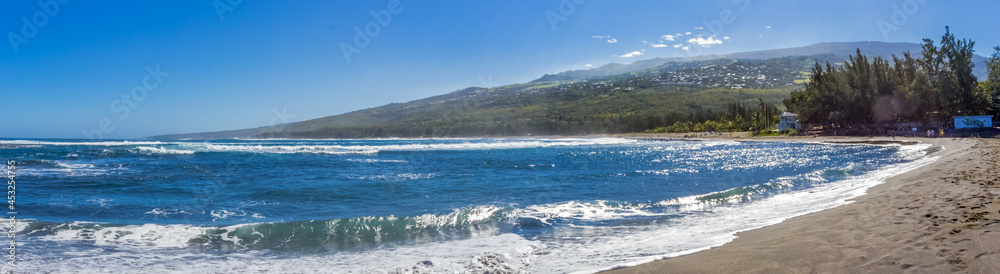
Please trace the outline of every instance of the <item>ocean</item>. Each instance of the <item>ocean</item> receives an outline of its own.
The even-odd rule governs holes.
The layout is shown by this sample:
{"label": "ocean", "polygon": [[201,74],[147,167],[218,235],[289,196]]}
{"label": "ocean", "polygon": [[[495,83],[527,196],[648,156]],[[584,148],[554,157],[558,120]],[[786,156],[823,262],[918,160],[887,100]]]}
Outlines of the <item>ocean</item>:
{"label": "ocean", "polygon": [[2,269],[28,273],[65,272],[163,273],[438,273],[586,273],[691,253],[723,244],[735,238],[734,233],[777,223],[784,219],[842,205],[887,178],[934,161],[931,145],[828,144],[804,142],[652,141],[616,138],[486,138],[474,139],[261,140],[192,140],[167,142],[60,140],[0,140],[0,160],[13,162],[16,181],[16,227],[4,229],[16,231],[16,266],[6,265]]}

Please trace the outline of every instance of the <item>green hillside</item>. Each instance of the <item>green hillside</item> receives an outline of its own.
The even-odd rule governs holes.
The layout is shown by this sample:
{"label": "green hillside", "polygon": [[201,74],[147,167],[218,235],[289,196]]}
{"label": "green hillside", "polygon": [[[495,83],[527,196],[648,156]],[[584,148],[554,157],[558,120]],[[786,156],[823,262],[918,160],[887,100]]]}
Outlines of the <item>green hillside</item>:
{"label": "green hillside", "polygon": [[[537,82],[486,89],[473,88],[402,104],[394,104],[353,113],[291,124],[280,131],[265,131],[253,137],[276,138],[324,138],[397,137],[556,135],[642,131],[682,121],[698,122],[721,117],[721,112],[734,103],[756,105],[761,98],[765,103],[778,104],[794,89],[802,87],[794,82],[805,79],[804,71],[817,60],[807,57],[790,57],[758,61],[720,59],[716,60],[667,64],[659,67],[602,79],[555,82]],[[365,125],[329,125],[337,120],[358,117],[376,117],[383,120]]]}
{"label": "green hillside", "polygon": [[748,125],[758,128],[764,124],[750,121],[753,117],[733,117],[735,109],[758,111],[769,105],[768,113],[745,113],[745,115],[767,116],[784,109],[782,102],[794,90],[803,88],[810,80],[811,68],[817,63],[844,64],[843,49],[855,45],[873,48],[874,55],[890,55],[911,50],[915,44],[899,43],[861,42],[857,43],[828,43],[798,48],[732,54],[724,56],[705,56],[693,58],[661,58],[639,61],[630,65],[612,64],[586,71],[573,71],[545,76],[532,82],[489,88],[474,87],[403,103],[394,103],[338,115],[270,127],[219,132],[157,136],[152,139],[275,138],[336,138],[501,136],[550,135],[638,132],[674,125],[715,121],[744,121],[741,126],[725,127],[732,129],[742,129]]}

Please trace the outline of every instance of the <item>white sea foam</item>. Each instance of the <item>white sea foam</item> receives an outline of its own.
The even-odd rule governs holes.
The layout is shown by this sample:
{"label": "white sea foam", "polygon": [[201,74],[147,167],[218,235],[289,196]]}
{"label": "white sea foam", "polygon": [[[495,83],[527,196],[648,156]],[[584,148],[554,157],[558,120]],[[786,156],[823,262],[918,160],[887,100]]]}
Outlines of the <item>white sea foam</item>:
{"label": "white sea foam", "polygon": [[[688,196],[648,203],[619,203],[599,200],[591,202],[570,201],[566,202],[527,206],[519,216],[537,219],[546,224],[550,224],[552,219],[566,219],[572,221],[596,221],[622,219],[633,217],[649,217],[673,215],[677,213],[710,208],[723,204],[736,205],[745,199],[744,194],[758,194],[763,193],[762,187],[775,188],[791,187],[791,177],[782,177],[768,183],[696,195]],[[815,180],[820,171],[809,174],[801,175],[805,178]],[[680,206],[675,210],[662,210],[668,206]],[[724,195],[734,191],[743,191],[737,194]],[[656,208],[660,210],[650,210]]]}
{"label": "white sea foam", "polygon": [[106,141],[84,142],[73,142],[69,141],[65,142],[38,141],[26,140],[10,140],[0,142],[4,144],[23,145],[51,145],[74,146],[124,146],[147,145],[156,145],[165,144],[158,141],[149,142],[147,141]]}
{"label": "white sea foam", "polygon": [[[25,229],[27,229],[29,225],[35,223],[32,221],[21,219],[16,219],[12,221],[8,220],[4,221],[0,224],[0,228],[7,232],[14,230],[13,231],[17,234],[23,233]],[[11,229],[11,224],[15,225],[14,229]]]}
{"label": "white sea foam", "polygon": [[379,159],[347,159],[347,161],[355,162],[368,163],[406,163],[409,161],[403,160]]}
{"label": "white sea foam", "polygon": [[206,144],[193,148],[197,151],[212,152],[240,152],[263,153],[304,153],[327,154],[333,154],[337,155],[346,154],[373,154],[379,152],[376,150],[352,149],[337,145],[254,145],[221,144]]}
{"label": "white sea foam", "polygon": [[151,224],[120,226],[105,226],[99,223],[79,222],[61,224],[52,228],[53,234],[39,237],[40,240],[70,242],[81,241],[88,242],[100,246],[110,246],[118,248],[147,249],[151,247],[162,248],[178,248],[187,246],[189,240],[203,233],[205,228],[181,224],[173,225],[163,225]]}
{"label": "white sea foam", "polygon": [[[696,252],[724,244],[735,238],[735,233],[778,223],[786,219],[850,203],[849,199],[862,195],[871,187],[894,175],[918,168],[936,160],[932,157],[892,166],[845,180],[821,185],[816,187],[777,195],[751,203],[745,203],[728,206],[714,207],[705,211],[694,211],[680,218],[668,219],[663,225],[637,226],[624,230],[620,227],[606,226],[589,226],[558,230],[553,237],[559,240],[558,250],[541,257],[530,269],[541,272],[590,272],[622,266],[631,266],[663,258],[673,257]],[[695,197],[688,197],[686,203],[697,203]],[[554,245],[544,240],[545,245]]]}
{"label": "white sea foam", "polygon": [[51,167],[47,168],[43,167],[25,167],[19,168],[20,174],[32,176],[65,176],[69,177],[86,176],[95,176],[118,172],[122,172],[128,170],[126,167],[120,165],[117,167],[99,167],[91,163],[76,161],[39,160],[42,162],[52,163],[55,167]]}
{"label": "white sea foam", "polygon": [[179,145],[187,150],[207,152],[242,152],[265,153],[305,153],[328,154],[373,154],[383,151],[433,151],[466,150],[513,149],[564,146],[606,145],[627,144],[639,142],[635,140],[617,138],[569,138],[565,139],[527,139],[495,140],[487,142],[481,142],[471,139],[467,142],[457,143],[402,144],[380,145],[339,145],[323,144],[319,142],[309,142],[290,145],[235,144],[231,143],[222,144],[210,143],[180,143]]}
{"label": "white sea foam", "polygon": [[56,165],[65,169],[89,169],[94,168],[94,164],[82,163],[70,163],[58,161],[54,161]]}
{"label": "white sea foam", "polygon": [[246,216],[247,213],[241,210],[237,210],[233,211],[227,210],[221,209],[223,210],[212,210],[209,214],[213,217],[213,221],[220,219],[226,219],[230,217],[239,217]]}
{"label": "white sea foam", "polygon": [[[898,154],[905,160],[911,161],[927,155],[929,150],[932,146],[932,145],[924,143],[913,145],[903,145],[899,146]],[[942,145],[941,147],[942,151],[944,148]]]}
{"label": "white sea foam", "polygon": [[140,146],[135,148],[139,153],[146,154],[192,154],[196,151],[186,150],[169,149],[161,146],[159,147],[152,147]]}
{"label": "white sea foam", "polygon": [[[194,257],[182,252],[164,253],[158,250],[187,246],[190,239],[204,233],[207,228],[183,225],[147,225],[61,231],[45,238],[49,240],[74,241],[84,239],[98,245],[117,246],[123,250],[79,257],[67,256],[41,264],[23,263],[18,270],[29,272],[40,272],[64,269],[82,269],[111,272],[132,272],[140,261],[144,271],[176,273],[195,272],[234,273],[283,271],[298,272],[320,272],[334,270],[344,272],[368,273],[405,272],[491,272],[586,273],[621,266],[631,266],[662,258],[684,255],[724,244],[735,238],[735,233],[778,223],[785,219],[850,203],[849,199],[862,195],[870,187],[880,183],[890,176],[914,169],[937,160],[932,157],[892,166],[841,181],[822,184],[812,188],[775,195],[755,202],[712,207],[707,210],[690,211],[680,217],[665,219],[661,223],[641,226],[590,226],[586,224],[563,226],[549,234],[527,238],[511,233],[499,233],[489,230],[467,239],[403,246],[354,252],[340,252],[288,257],[265,251],[254,251],[220,254],[204,253]],[[581,220],[604,220],[636,215],[652,215],[646,209],[660,204],[617,205],[599,202],[570,202],[531,206],[513,215],[541,218],[565,218]],[[492,206],[481,206],[466,211],[460,219],[457,214],[418,216],[422,225],[438,225],[485,220],[503,208]],[[690,196],[674,202],[698,204],[697,196]],[[238,239],[223,236],[224,240],[238,244]],[[133,248],[141,248],[149,251],[139,252],[127,251]],[[26,261],[40,255],[27,253]],[[244,225],[221,228],[231,231]]]}
{"label": "white sea foam", "polygon": [[[91,146],[135,146],[135,152],[149,154],[191,154],[197,152],[241,152],[264,153],[304,153],[327,154],[373,154],[383,151],[427,151],[460,150],[512,149],[550,147],[557,146],[608,145],[636,143],[637,140],[618,138],[574,138],[542,139],[522,138],[520,139],[445,139],[453,141],[465,141],[460,143],[398,144],[376,145],[352,145],[326,144],[332,141],[320,141],[316,140],[299,142],[292,144],[278,144],[216,143],[178,142],[142,142],[120,141],[80,142],[61,142],[18,140],[4,141],[3,144],[32,145]],[[412,139],[416,141],[425,139]]]}
{"label": "white sea foam", "polygon": [[438,175],[435,173],[401,173],[399,174],[384,174],[369,176],[361,176],[357,178],[365,180],[407,180],[430,179]]}
{"label": "white sea foam", "polygon": [[[508,271],[513,272],[566,273],[589,272],[620,266],[627,266],[695,252],[724,244],[735,238],[734,233],[774,224],[789,218],[850,203],[849,199],[862,195],[869,188],[894,175],[921,167],[934,161],[937,157],[919,157],[919,147],[900,149],[900,156],[913,151],[914,161],[890,166],[840,181],[821,184],[810,188],[775,195],[749,203],[737,203],[690,211],[677,218],[659,219],[660,223],[638,226],[591,226],[582,221],[555,229],[553,233],[534,237],[524,237],[509,233],[497,233],[491,230],[467,239],[378,249],[356,252],[340,252],[311,255],[281,256],[263,250],[223,254],[203,254],[114,251],[83,257],[68,256],[42,264],[24,264],[19,270],[27,272],[41,272],[65,269],[83,269],[108,272],[134,272],[140,265],[144,271],[181,273],[190,272],[244,273],[251,272],[316,272],[333,271],[364,273],[373,272],[447,272]],[[601,201],[587,202],[576,201],[530,206],[513,214],[549,222],[556,218],[587,221],[593,221],[662,214],[649,211],[651,207],[670,205],[698,205],[704,202],[700,199],[715,192],[653,203],[618,204]],[[101,229],[90,233],[60,231],[50,237],[54,240],[87,240],[99,245],[170,248],[186,245],[189,239],[203,233],[206,228],[189,226],[157,225],[142,225]],[[483,206],[472,209],[467,215],[469,222],[490,218],[500,207]],[[422,224],[446,224],[462,221],[455,215],[419,215]],[[26,253],[26,261],[42,255]],[[772,184],[781,184],[789,178],[777,178]],[[223,228],[231,231],[241,225]]]}
{"label": "white sea foam", "polygon": [[98,206],[104,208],[110,208],[110,203],[113,202],[113,199],[97,198],[92,198],[87,200],[87,202]]}
{"label": "white sea foam", "polygon": [[[85,253],[87,256],[71,256],[70,252],[51,250],[44,252],[27,252],[18,258],[23,261],[15,269],[19,272],[33,273],[38,272],[60,272],[83,269],[88,271],[106,273],[129,273],[139,271],[153,273],[264,273],[275,272],[308,273],[441,273],[447,272],[474,273],[526,273],[546,249],[540,243],[512,234],[502,234],[455,241],[438,242],[417,246],[405,246],[361,252],[342,252],[290,257],[266,251],[252,251],[236,253],[203,253],[195,256],[185,253],[162,251],[135,252],[126,250],[111,252],[100,250]],[[47,255],[62,255],[58,260],[44,260]]]}
{"label": "white sea foam", "polygon": [[651,206],[650,204],[637,204],[633,205],[613,204],[606,201],[583,202],[573,201],[559,203],[527,206],[522,212],[521,216],[529,217],[537,219],[546,224],[550,224],[552,219],[558,218],[590,221],[595,220],[602,220],[621,219],[625,217],[636,216],[649,216],[653,214],[645,210]]}
{"label": "white sea foam", "polygon": [[161,217],[167,217],[171,215],[189,215],[193,213],[173,208],[169,208],[165,209],[159,208],[155,208],[144,213],[144,214],[149,215],[153,215],[154,218]]}

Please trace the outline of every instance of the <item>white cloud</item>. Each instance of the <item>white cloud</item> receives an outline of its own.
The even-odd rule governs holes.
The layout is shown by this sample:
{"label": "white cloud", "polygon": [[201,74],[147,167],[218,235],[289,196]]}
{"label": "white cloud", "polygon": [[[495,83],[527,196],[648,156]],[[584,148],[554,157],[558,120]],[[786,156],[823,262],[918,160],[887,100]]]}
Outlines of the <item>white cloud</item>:
{"label": "white cloud", "polygon": [[702,30],[706,28],[702,27],[696,27],[693,29],[698,30]]}
{"label": "white cloud", "polygon": [[644,40],[642,41],[641,42],[645,44],[649,42]]}
{"label": "white cloud", "polygon": [[592,36],[592,38],[598,39],[602,39],[611,38],[610,34],[605,36]]}
{"label": "white cloud", "polygon": [[717,39],[713,36],[705,38],[701,37],[699,37],[693,38],[688,40],[688,43],[697,45],[702,47],[706,47],[707,48],[713,46],[711,45],[723,44],[722,40]]}
{"label": "white cloud", "polygon": [[722,40],[728,40],[731,38],[727,36],[726,36],[722,38],[724,39]]}
{"label": "white cloud", "polygon": [[618,41],[617,39],[613,38],[610,39],[606,41],[609,43],[617,43]]}
{"label": "white cloud", "polygon": [[668,45],[664,44],[658,44],[654,43],[650,45],[654,48],[659,48],[668,47]]}
{"label": "white cloud", "polygon": [[630,58],[638,56],[643,55],[643,52],[639,51],[634,51],[623,55],[618,56],[618,57],[625,58]]}
{"label": "white cloud", "polygon": [[684,45],[682,44],[677,44],[672,46],[675,48],[680,48]]}
{"label": "white cloud", "polygon": [[769,26],[764,27],[767,29],[771,29],[771,26],[767,25]]}
{"label": "white cloud", "polygon": [[662,35],[662,38],[665,40],[670,41],[674,41],[676,36],[675,35],[671,35],[667,34],[669,35]]}
{"label": "white cloud", "polygon": [[683,49],[681,50],[685,50],[686,51],[690,49],[690,46],[685,46],[681,48]]}
{"label": "white cloud", "polygon": [[585,64],[584,67],[592,67],[592,64]]}
{"label": "white cloud", "polygon": [[685,35],[690,35],[693,33],[691,32],[686,32]]}

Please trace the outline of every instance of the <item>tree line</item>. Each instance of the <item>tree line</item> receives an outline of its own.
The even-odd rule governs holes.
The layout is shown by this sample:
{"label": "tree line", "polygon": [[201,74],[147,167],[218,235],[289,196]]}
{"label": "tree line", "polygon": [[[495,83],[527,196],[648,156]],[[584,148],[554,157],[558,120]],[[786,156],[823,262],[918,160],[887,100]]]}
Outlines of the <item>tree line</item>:
{"label": "tree line", "polygon": [[953,116],[986,115],[997,115],[1000,110],[1000,47],[994,47],[996,51],[985,63],[988,72],[987,79],[980,82],[973,73],[974,40],[956,39],[947,26],[946,31],[937,45],[930,39],[924,39],[920,56],[913,57],[908,51],[900,57],[893,55],[892,60],[876,57],[871,59],[858,51],[841,66],[831,65],[828,61],[825,66],[816,63],[804,88],[790,93],[790,97],[783,102],[788,109],[799,115],[800,122],[837,128],[871,128],[893,122],[946,122]]}
{"label": "tree line", "polygon": [[676,121],[673,125],[662,127],[657,127],[646,131],[646,133],[689,132],[726,132],[749,131],[756,134],[774,129],[774,124],[778,123],[780,111],[776,105],[766,102],[758,98],[756,104],[748,103],[746,104],[739,102],[730,103],[725,110],[719,112],[709,119],[697,120]]}

